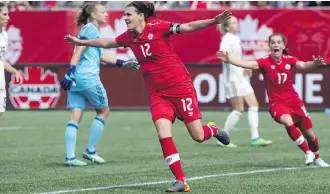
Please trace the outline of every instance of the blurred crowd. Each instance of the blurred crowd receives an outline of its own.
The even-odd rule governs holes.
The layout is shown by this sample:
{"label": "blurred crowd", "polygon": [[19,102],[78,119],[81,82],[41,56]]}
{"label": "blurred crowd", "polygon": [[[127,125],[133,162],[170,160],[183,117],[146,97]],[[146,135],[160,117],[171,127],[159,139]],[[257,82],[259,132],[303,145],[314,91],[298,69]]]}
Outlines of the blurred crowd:
{"label": "blurred crowd", "polygon": [[[330,6],[330,1],[154,1],[157,10],[180,9],[240,9],[256,9],[279,8],[296,8],[315,7],[319,7]],[[85,1],[6,1],[11,11],[19,11],[35,9],[45,9],[49,10],[68,9],[74,9],[82,7],[85,3]],[[99,1],[108,9],[123,9],[131,1]]]}

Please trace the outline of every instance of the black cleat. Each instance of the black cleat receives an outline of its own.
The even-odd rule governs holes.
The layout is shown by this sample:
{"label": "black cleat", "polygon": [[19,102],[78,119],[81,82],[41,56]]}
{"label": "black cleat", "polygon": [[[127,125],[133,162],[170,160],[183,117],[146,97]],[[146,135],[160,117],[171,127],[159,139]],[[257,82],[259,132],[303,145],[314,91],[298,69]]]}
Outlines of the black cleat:
{"label": "black cleat", "polygon": [[215,124],[214,122],[210,122],[206,125],[210,127],[214,127],[218,129],[218,133],[215,135],[213,136],[216,138],[223,144],[225,145],[229,145],[230,141],[229,135],[223,130],[219,129]]}

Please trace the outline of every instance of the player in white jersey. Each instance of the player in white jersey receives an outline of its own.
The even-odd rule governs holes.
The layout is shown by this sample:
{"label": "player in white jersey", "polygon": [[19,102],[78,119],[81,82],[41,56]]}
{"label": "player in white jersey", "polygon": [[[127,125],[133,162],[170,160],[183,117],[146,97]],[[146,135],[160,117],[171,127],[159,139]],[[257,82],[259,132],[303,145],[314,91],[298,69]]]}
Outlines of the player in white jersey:
{"label": "player in white jersey", "polygon": [[8,47],[8,36],[7,32],[3,29],[7,24],[10,18],[9,19],[9,14],[7,6],[2,2],[0,2],[0,116],[1,118],[3,112],[5,112],[6,104],[6,94],[5,71],[6,69],[6,71],[15,75],[15,82],[21,84],[23,80],[23,79],[20,73],[14,68],[6,61],[5,57]]}
{"label": "player in white jersey", "polygon": [[[244,102],[246,102],[249,107],[248,113],[248,117],[251,133],[251,146],[266,146],[272,144],[272,141],[266,140],[259,137],[258,124],[258,103],[255,96],[254,91],[249,82],[246,80],[245,75],[251,76],[252,72],[223,61],[223,69],[224,85],[226,97],[232,105],[233,110],[228,116],[224,126],[224,130],[229,134],[232,129],[234,128],[238,121],[244,110]],[[242,58],[242,51],[240,38],[236,34],[239,30],[237,18],[232,16],[231,18],[219,26],[220,30],[224,35],[222,38],[220,45],[220,50],[226,51],[230,53],[237,58]],[[235,144],[231,143],[226,147],[237,147]],[[225,146],[219,142],[218,141],[218,145]]]}

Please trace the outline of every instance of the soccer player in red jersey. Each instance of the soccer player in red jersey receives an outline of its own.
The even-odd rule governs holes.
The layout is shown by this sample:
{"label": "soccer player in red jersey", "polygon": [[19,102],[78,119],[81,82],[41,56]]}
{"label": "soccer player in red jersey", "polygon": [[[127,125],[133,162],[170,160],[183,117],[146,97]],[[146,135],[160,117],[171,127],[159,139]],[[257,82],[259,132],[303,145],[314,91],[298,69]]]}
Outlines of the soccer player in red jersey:
{"label": "soccer player in red jersey", "polygon": [[[274,34],[269,37],[269,45],[271,53],[268,55],[255,61],[248,61],[239,59],[235,59],[229,55],[227,51],[218,51],[217,56],[221,59],[239,67],[251,69],[260,69],[264,77],[266,90],[269,98],[270,108],[270,114],[275,121],[285,126],[288,134],[293,141],[295,141],[300,148],[305,154],[305,161],[306,165],[314,164],[315,166],[328,167],[330,166],[320,158],[319,151],[319,146],[317,138],[312,130],[312,121],[302,101],[299,97],[293,86],[292,79],[292,68],[303,69],[307,69],[326,65],[320,56],[316,58],[313,55],[313,61],[306,62],[300,61],[296,58],[289,55],[288,51],[285,49],[286,43],[285,37],[281,34]],[[305,138],[306,138],[308,143],[306,143]]]}
{"label": "soccer player in red jersey", "polygon": [[199,109],[196,92],[191,80],[191,76],[177,55],[175,54],[170,41],[170,36],[174,34],[180,34],[192,32],[211,26],[222,23],[230,18],[231,13],[226,11],[211,19],[194,21],[188,23],[180,24],[164,21],[155,16],[154,4],[147,2],[135,1],[127,5],[124,12],[124,19],[127,25],[128,30],[114,39],[80,40],[69,35],[65,36],[65,40],[74,44],[78,45],[107,48],[126,47],[130,47],[135,55],[140,65],[148,90],[149,90],[151,115],[155,125],[165,160],[176,178],[176,182],[171,187],[167,189],[167,192],[190,192],[190,186],[186,183],[178,152],[172,138],[172,123],[178,118],[184,122],[192,138],[198,142],[203,142],[213,136],[225,145],[229,145],[229,136],[212,122],[205,126],[202,125],[201,120],[202,116]]}

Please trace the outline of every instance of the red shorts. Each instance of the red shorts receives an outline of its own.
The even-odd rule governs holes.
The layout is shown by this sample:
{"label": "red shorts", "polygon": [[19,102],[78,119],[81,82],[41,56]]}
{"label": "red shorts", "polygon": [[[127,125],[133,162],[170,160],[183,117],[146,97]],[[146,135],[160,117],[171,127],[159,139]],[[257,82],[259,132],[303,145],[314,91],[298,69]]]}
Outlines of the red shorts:
{"label": "red shorts", "polygon": [[202,118],[198,105],[198,101],[196,92],[194,87],[191,81],[187,81],[161,91],[158,91],[150,95],[150,108],[152,116],[152,119],[155,123],[159,118],[164,118],[169,120],[173,123],[176,117],[181,120],[186,124]]}
{"label": "red shorts", "polygon": [[282,115],[287,114],[289,114],[292,118],[295,125],[301,129],[306,130],[308,130],[312,128],[312,121],[306,109],[305,108],[304,104],[299,98],[296,98],[292,99],[287,99],[280,102],[274,102],[270,108],[270,113],[273,119],[277,122],[279,122]]}

